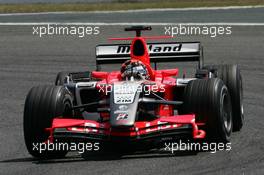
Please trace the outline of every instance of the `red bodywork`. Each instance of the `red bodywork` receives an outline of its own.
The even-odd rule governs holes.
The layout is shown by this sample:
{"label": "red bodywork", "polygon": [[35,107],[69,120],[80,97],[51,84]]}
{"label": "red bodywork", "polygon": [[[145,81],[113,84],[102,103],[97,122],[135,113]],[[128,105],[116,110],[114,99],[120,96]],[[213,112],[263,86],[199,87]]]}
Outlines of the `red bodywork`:
{"label": "red bodywork", "polygon": [[[204,123],[199,123],[201,124],[195,122],[195,114],[178,115],[174,115],[173,106],[169,105],[162,105],[162,103],[156,111],[157,116],[158,115],[162,117],[152,121],[136,121],[134,126],[121,131],[111,127],[109,120],[109,113],[100,113],[101,117],[106,119],[105,122],[99,122],[91,120],[73,119],[65,119],[58,117],[53,120],[51,128],[46,128],[50,133],[49,141],[53,141],[54,137],[53,136],[55,129],[59,128],[63,128],[72,133],[82,133],[92,135],[101,135],[105,136],[109,138],[112,136],[117,137],[134,137],[139,138],[153,133],[157,133],[161,131],[171,131],[181,127],[184,125],[190,125],[192,129],[192,137],[195,139],[201,138],[205,138],[205,131],[198,129],[198,125],[204,125]],[[151,39],[150,37],[146,38],[142,37],[136,37],[132,39],[131,48],[131,54],[130,52],[131,61],[140,61],[145,64],[147,68],[151,78],[150,82],[154,82],[158,85],[163,85],[165,89],[164,99],[169,100],[173,100],[173,96],[172,89],[176,84],[176,79],[171,76],[178,76],[178,69],[155,70],[151,68],[148,50],[145,39]],[[98,90],[102,87],[101,85],[113,84],[114,82],[121,81],[121,75],[120,71],[106,72],[92,71],[92,77],[102,80],[97,82],[97,86]],[[136,42],[142,42],[144,45],[144,54],[140,56],[133,55],[133,50]],[[111,40],[119,40],[115,38]],[[128,41],[132,38],[127,38]]]}

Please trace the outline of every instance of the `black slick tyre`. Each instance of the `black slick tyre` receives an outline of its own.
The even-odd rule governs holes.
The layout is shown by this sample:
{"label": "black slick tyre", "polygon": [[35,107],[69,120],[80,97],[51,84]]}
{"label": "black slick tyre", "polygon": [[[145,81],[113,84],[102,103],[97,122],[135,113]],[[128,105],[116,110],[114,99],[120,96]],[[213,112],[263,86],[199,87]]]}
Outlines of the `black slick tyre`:
{"label": "black slick tyre", "polygon": [[52,121],[54,117],[65,117],[69,118],[73,116],[72,107],[72,97],[68,90],[61,86],[40,86],[36,87],[33,87],[28,94],[26,98],[24,110],[24,116],[23,120],[24,134],[25,143],[28,151],[32,156],[39,158],[59,158],[64,157],[68,152],[63,150],[55,151],[50,151],[46,150],[40,153],[40,151],[35,149],[33,145],[44,143],[49,138],[49,133],[44,129],[51,127]]}
{"label": "black slick tyre", "polygon": [[212,141],[223,142],[225,143],[230,141],[230,138],[232,130],[232,109],[230,96],[227,88],[221,79],[215,78],[210,79],[201,79],[190,81],[185,88],[184,97],[184,109],[185,113],[194,113],[196,116],[196,122],[205,123],[205,127],[207,138]]}

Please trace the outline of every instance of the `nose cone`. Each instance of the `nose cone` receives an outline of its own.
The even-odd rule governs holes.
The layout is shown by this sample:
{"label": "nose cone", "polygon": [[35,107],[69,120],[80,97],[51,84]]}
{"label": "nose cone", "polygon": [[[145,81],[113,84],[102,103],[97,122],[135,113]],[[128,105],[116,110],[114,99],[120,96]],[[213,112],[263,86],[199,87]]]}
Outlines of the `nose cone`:
{"label": "nose cone", "polygon": [[125,82],[120,82],[114,83],[110,97],[110,110],[111,108],[110,117],[110,123],[112,127],[129,127],[134,126],[135,121],[136,117],[136,114],[138,106],[138,101],[140,93],[139,91],[138,93],[138,88],[141,84],[141,82],[133,82],[123,81]]}

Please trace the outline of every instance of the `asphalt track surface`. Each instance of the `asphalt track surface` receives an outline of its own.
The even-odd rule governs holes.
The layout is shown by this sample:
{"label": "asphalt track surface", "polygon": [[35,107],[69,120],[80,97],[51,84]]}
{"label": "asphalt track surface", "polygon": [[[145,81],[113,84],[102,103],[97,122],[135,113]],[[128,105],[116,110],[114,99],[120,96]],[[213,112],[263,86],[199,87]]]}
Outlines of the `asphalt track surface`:
{"label": "asphalt track surface", "polygon": [[[58,71],[69,70],[74,71],[91,70],[95,69],[94,48],[98,43],[107,43],[106,37],[132,35],[122,32],[123,26],[100,26],[101,35],[82,38],[74,36],[52,36],[40,38],[32,34],[32,26],[0,26],[0,100],[0,141],[0,174],[97,174],[264,174],[264,138],[263,134],[264,122],[264,98],[263,93],[264,81],[264,26],[232,26],[232,35],[226,35],[213,38],[209,36],[178,36],[176,41],[201,41],[205,50],[205,64],[227,63],[240,65],[244,82],[244,99],[245,125],[241,132],[233,133],[232,138],[232,151],[219,151],[215,153],[201,152],[195,155],[178,152],[173,155],[169,152],[153,151],[146,153],[126,155],[122,157],[102,156],[93,156],[84,161],[78,153],[71,153],[64,159],[49,160],[43,161],[32,158],[25,148],[22,129],[23,109],[25,97],[31,87],[42,84],[52,84]],[[160,35],[164,33],[163,27],[156,25],[148,35]],[[178,66],[173,63],[169,65],[164,64],[160,65],[161,68]],[[248,18],[253,19],[254,14],[248,14]],[[191,70],[189,63],[185,70]],[[180,72],[184,66],[180,64]],[[114,66],[110,68],[119,68],[119,66]],[[1,16],[1,21],[5,19]]]}

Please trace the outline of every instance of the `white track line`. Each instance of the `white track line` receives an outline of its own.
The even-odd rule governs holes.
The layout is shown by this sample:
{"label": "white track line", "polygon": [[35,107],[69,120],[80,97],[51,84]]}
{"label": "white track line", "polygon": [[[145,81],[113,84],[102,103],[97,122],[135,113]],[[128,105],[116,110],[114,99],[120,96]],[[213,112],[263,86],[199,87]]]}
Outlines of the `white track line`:
{"label": "white track line", "polygon": [[21,16],[40,15],[48,15],[53,14],[57,15],[66,14],[76,14],[95,13],[128,13],[147,12],[154,12],[173,11],[190,11],[209,10],[221,10],[240,9],[261,8],[263,8],[264,6],[264,5],[258,5],[254,6],[237,6],[219,7],[204,7],[186,8],[157,8],[145,9],[127,10],[108,11],[95,11],[79,12],[74,11],[56,12],[48,12],[30,13],[6,13],[0,14],[0,16]]}
{"label": "white track line", "polygon": [[74,23],[65,22],[41,22],[35,23],[37,22],[31,23],[32,22],[26,23],[20,23],[8,22],[6,23],[0,23],[0,26],[33,26],[54,25],[81,25],[100,26],[122,26],[141,25],[162,26],[172,26],[183,25],[198,26],[202,26],[206,25],[211,26],[252,26],[264,26],[264,23],[138,23],[134,22],[128,23],[88,23],[72,22]]}

